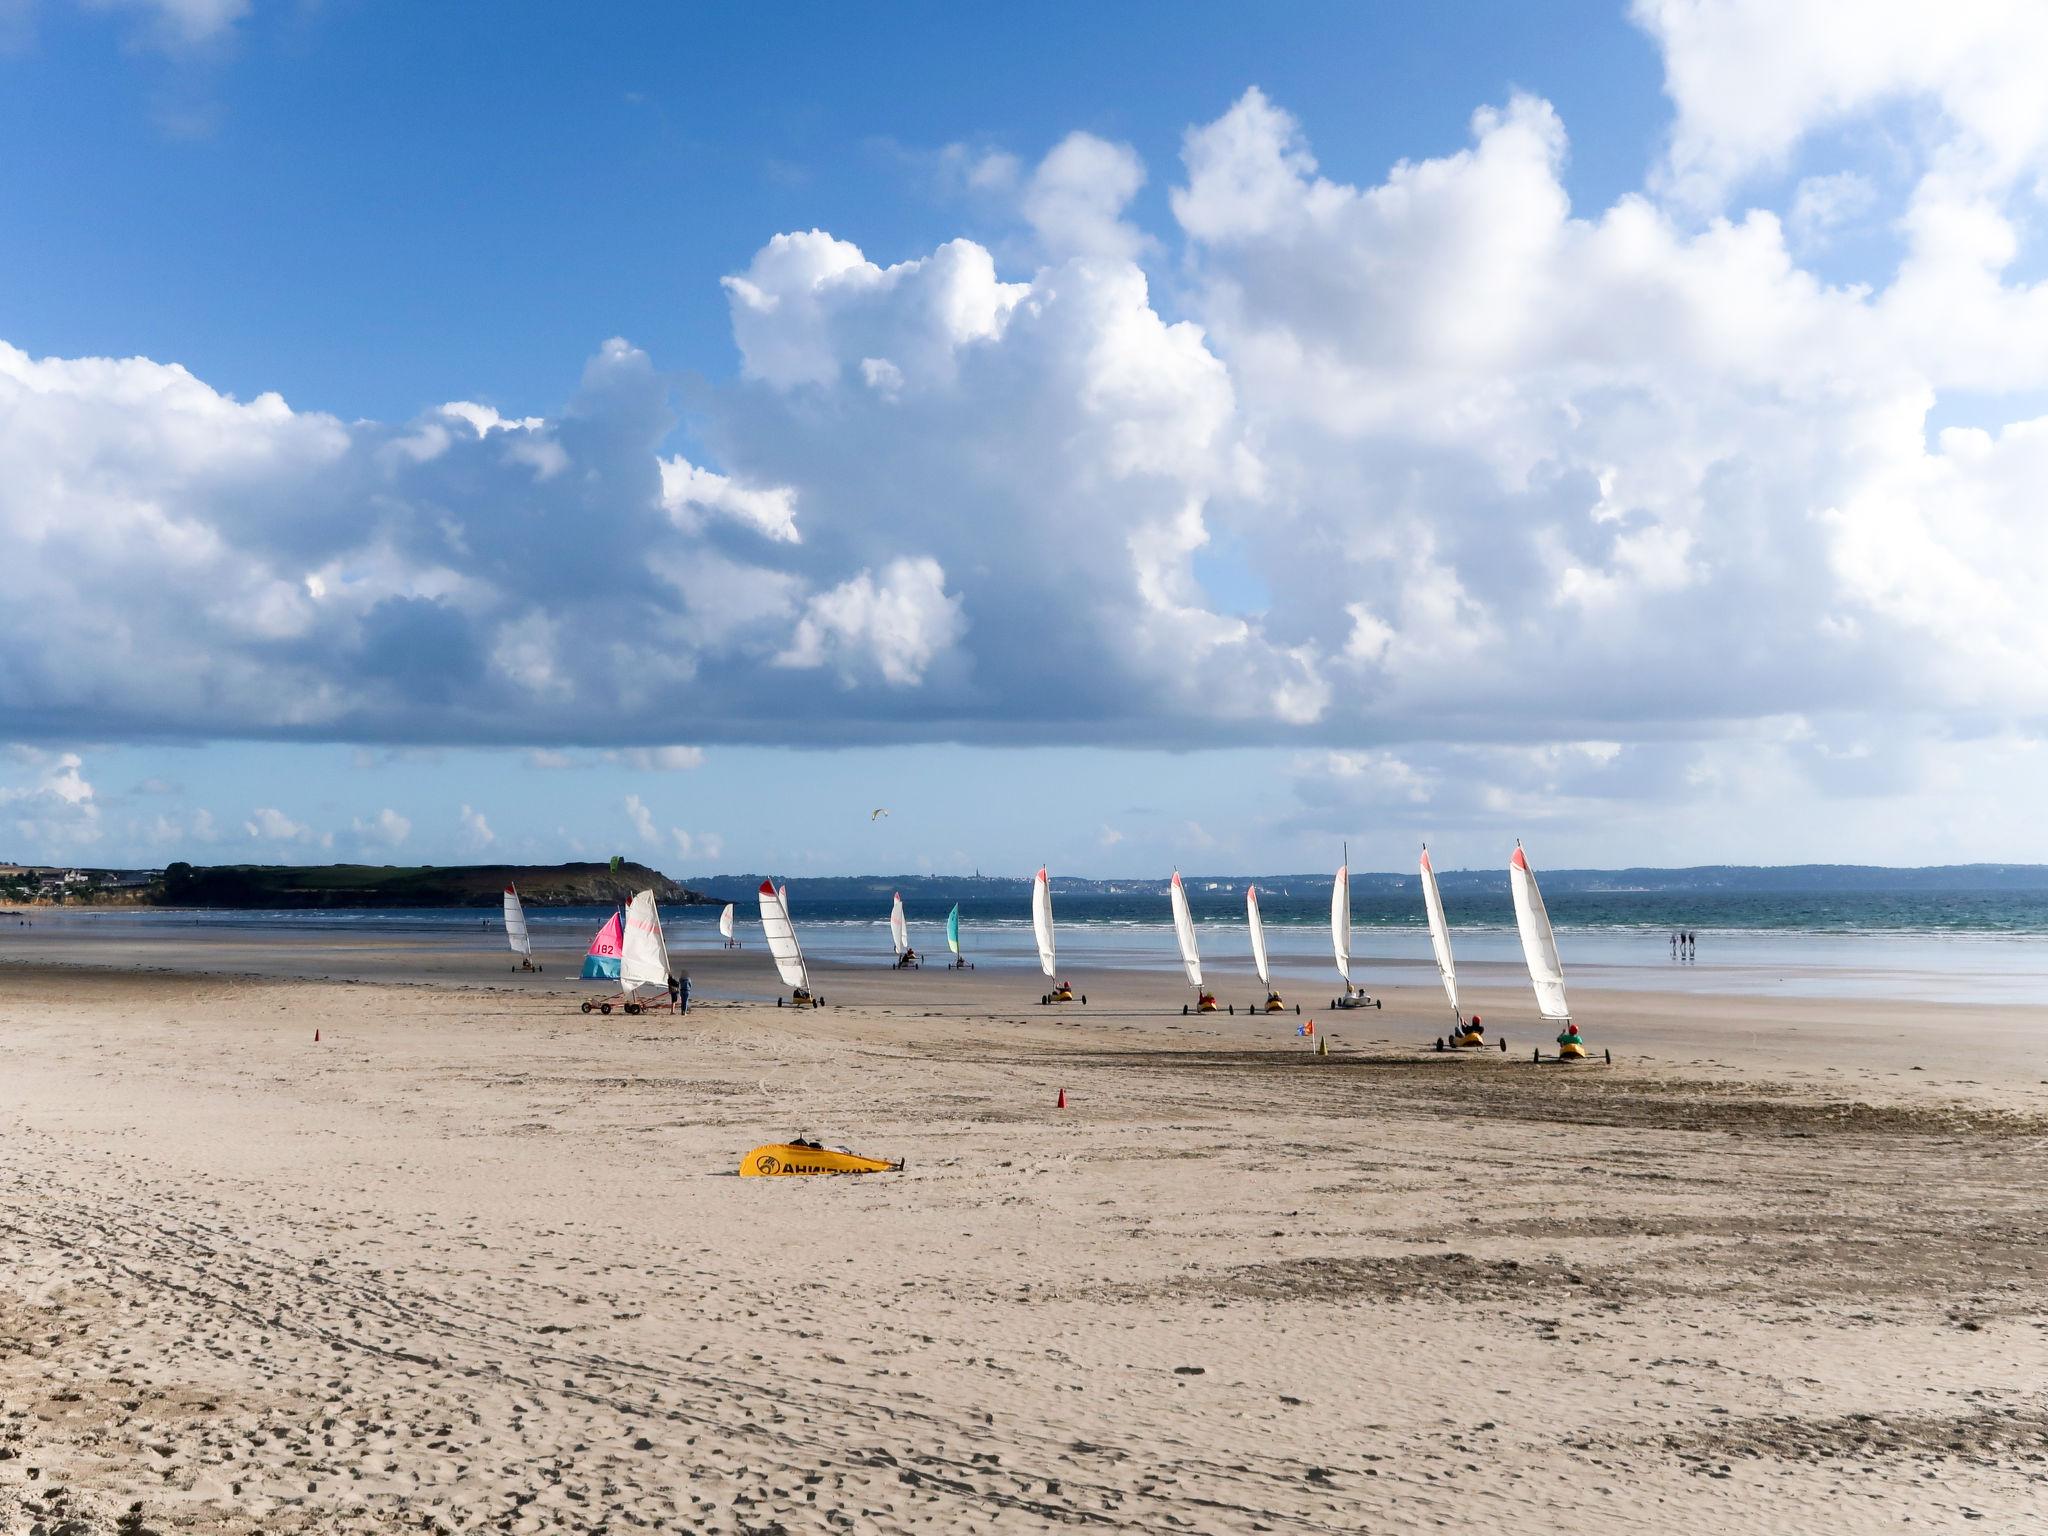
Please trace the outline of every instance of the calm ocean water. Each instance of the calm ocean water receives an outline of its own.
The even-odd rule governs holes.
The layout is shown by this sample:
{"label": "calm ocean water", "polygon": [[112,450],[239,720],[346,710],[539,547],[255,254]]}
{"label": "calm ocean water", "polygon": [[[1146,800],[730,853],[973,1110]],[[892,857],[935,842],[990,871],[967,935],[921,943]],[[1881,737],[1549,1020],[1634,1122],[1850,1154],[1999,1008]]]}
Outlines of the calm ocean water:
{"label": "calm ocean water", "polygon": [[[1710,894],[1560,892],[1548,901],[1570,981],[1576,985],[1645,987],[1746,994],[1957,999],[2048,1005],[2048,894],[2003,892]],[[162,934],[182,929],[349,933],[493,952],[503,946],[498,915],[485,909],[329,911],[79,911],[63,921]],[[1061,969],[1079,975],[1094,967],[1174,969],[1178,964],[1163,897],[1055,895]],[[1411,897],[1359,894],[1354,897],[1354,973],[1368,986],[1432,981],[1430,951],[1419,902]],[[1281,983],[1317,987],[1334,983],[1326,894],[1294,898],[1261,892],[1269,950]],[[890,955],[886,903],[808,902],[800,879],[790,886],[792,914],[807,954],[820,960],[879,961]],[[1508,898],[1492,894],[1446,897],[1461,976],[1489,985],[1520,980],[1521,957]],[[1253,982],[1241,891],[1194,889],[1190,894],[1205,966],[1218,986],[1250,988]],[[961,902],[964,949],[980,966],[1036,966],[1026,904],[1021,899],[981,898]],[[611,908],[528,908],[537,947],[580,951]],[[692,949],[716,947],[717,906],[665,908],[664,922],[679,960]],[[912,894],[905,897],[913,946],[943,955],[945,903],[925,911]],[[736,893],[738,934],[751,950],[760,947],[758,913],[751,893]],[[1672,962],[1668,938],[1680,927],[1698,935],[1696,962]]]}

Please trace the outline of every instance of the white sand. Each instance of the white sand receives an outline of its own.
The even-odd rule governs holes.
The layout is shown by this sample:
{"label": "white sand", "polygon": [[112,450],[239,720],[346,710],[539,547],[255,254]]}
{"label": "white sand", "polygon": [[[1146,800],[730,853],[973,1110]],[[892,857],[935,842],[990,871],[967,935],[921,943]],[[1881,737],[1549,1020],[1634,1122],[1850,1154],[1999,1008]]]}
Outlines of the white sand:
{"label": "white sand", "polygon": [[[1280,1020],[1182,1019],[1170,978],[1090,977],[1091,1006],[1050,1017],[1028,975],[827,973],[822,1012],[714,1004],[683,1020],[582,1017],[555,978],[509,980],[498,990],[0,968],[0,1530],[103,1531],[139,1502],[136,1531],[1034,1530],[1073,1524],[1162,1531],[2037,1531],[2048,1527],[2048,1064],[2038,1011],[1589,995],[1588,1039],[1620,1060],[1588,1071],[1414,1051],[1438,1028],[1441,998],[1409,988],[1382,1014],[1319,1022],[1339,1043],[1318,1061]],[[835,1180],[737,1180],[740,1153],[799,1131],[910,1161],[907,1173]],[[1479,998],[1512,1038],[1535,1039],[1522,998]]]}

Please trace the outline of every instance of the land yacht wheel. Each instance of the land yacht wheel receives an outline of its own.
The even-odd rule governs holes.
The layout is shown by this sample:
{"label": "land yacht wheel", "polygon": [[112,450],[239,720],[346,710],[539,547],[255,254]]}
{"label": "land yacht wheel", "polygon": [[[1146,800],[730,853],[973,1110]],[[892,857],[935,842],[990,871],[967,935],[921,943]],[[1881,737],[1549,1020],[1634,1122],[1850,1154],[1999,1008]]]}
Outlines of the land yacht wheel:
{"label": "land yacht wheel", "polygon": [[583,1000],[580,1005],[580,1012],[586,1015],[592,1012],[593,1006],[589,1000]]}

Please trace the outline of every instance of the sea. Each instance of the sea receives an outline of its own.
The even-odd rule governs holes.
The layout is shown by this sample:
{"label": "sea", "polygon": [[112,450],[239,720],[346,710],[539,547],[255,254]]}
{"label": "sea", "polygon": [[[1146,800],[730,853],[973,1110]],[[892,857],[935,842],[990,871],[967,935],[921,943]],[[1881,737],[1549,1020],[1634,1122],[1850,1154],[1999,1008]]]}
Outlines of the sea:
{"label": "sea", "polygon": [[[1570,985],[1779,996],[1819,996],[2048,1005],[2048,892],[1689,893],[1603,891],[1558,893],[1547,900]],[[128,932],[239,931],[403,936],[410,943],[499,954],[505,945],[497,912],[470,908],[265,911],[78,909],[63,921]],[[1166,901],[1157,895],[1055,895],[1059,971],[1078,980],[1092,969],[1179,969]],[[1365,988],[1432,981],[1434,970],[1423,914],[1414,896],[1353,892],[1353,975]],[[790,881],[791,914],[807,956],[824,961],[885,964],[891,953],[886,904],[806,897],[801,879]],[[1327,898],[1262,893],[1261,906],[1271,965],[1281,986],[1336,986]],[[1524,973],[1511,905],[1505,893],[1460,895],[1449,915],[1460,976],[1483,985],[1517,981]],[[1214,987],[1255,989],[1242,887],[1195,887],[1188,893],[1207,976]],[[1038,962],[1025,899],[985,895],[960,902],[963,953],[979,967],[1033,969]],[[612,912],[611,907],[526,908],[537,949],[555,953],[582,949]],[[686,967],[690,951],[717,948],[718,904],[663,908],[671,952]],[[912,945],[928,957],[945,957],[945,908],[905,898]],[[734,891],[737,935],[768,964],[753,893]],[[1673,958],[1671,938],[1682,931],[1695,936],[1690,959]]]}

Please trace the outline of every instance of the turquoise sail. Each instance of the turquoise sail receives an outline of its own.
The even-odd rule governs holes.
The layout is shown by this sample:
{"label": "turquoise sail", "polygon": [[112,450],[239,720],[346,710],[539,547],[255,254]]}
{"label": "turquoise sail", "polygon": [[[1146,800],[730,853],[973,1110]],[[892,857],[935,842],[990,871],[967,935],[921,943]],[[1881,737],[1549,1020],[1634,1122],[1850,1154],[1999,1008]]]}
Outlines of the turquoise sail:
{"label": "turquoise sail", "polygon": [[947,943],[951,952],[956,955],[960,954],[959,907],[956,902],[949,914],[946,926]]}

